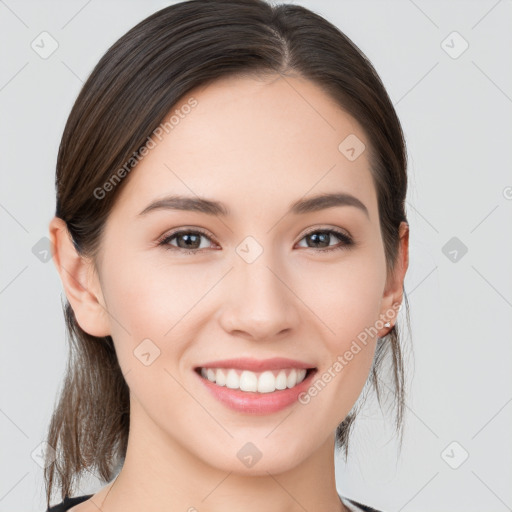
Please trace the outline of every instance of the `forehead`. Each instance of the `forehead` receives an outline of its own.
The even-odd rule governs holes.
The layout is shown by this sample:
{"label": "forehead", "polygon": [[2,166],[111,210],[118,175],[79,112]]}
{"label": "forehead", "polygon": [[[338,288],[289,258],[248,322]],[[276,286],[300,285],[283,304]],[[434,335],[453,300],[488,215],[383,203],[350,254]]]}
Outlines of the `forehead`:
{"label": "forehead", "polygon": [[356,196],[367,206],[371,219],[377,220],[376,197],[370,170],[368,150],[364,150],[356,159],[349,159],[344,151],[351,145],[359,152],[369,142],[360,125],[317,85],[303,78],[277,75],[264,77],[228,77],[191,90],[172,109],[164,121],[159,138],[153,137],[155,144],[130,173],[118,199],[116,208],[126,214],[139,213],[151,201],[169,194],[191,195],[212,198],[229,204],[229,209],[241,215],[250,215],[264,208],[276,207],[275,212],[306,195],[327,192],[345,192]]}

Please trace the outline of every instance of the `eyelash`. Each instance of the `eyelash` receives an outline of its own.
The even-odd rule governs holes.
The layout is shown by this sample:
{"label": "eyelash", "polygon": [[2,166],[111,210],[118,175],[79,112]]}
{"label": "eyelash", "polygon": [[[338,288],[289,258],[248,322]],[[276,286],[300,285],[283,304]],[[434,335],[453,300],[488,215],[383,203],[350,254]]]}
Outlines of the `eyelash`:
{"label": "eyelash", "polygon": [[[199,229],[187,229],[185,230],[178,230],[166,235],[158,241],[158,246],[163,246],[164,249],[169,250],[176,250],[186,254],[195,255],[202,251],[201,249],[188,250],[170,245],[170,241],[179,235],[186,234],[190,234],[201,235],[211,241],[215,241],[203,231]],[[340,231],[333,229],[319,229],[317,228],[305,233],[299,241],[300,241],[306,237],[315,233],[326,233],[334,235],[342,241],[341,245],[334,245],[336,246],[321,249],[317,249],[317,251],[322,253],[346,249],[355,244],[350,236]],[[308,249],[313,249],[315,248],[309,247]]]}

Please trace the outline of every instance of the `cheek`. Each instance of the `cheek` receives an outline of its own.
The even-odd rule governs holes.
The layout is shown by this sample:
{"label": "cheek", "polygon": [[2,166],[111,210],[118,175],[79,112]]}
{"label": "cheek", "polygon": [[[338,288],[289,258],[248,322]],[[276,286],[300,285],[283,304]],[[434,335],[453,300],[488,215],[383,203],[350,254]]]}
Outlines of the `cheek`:
{"label": "cheek", "polygon": [[111,317],[110,325],[118,359],[131,393],[136,397],[138,407],[144,408],[149,415],[155,415],[163,419],[172,417],[174,407],[178,402],[184,414],[197,414],[193,402],[177,381],[182,381],[177,366],[197,327],[191,319],[200,309],[200,301],[211,286],[212,277],[202,276],[195,272],[186,272],[181,265],[160,265],[140,259],[126,259],[121,262],[112,258],[118,264],[110,266],[105,284],[106,292],[105,297]]}
{"label": "cheek", "polygon": [[369,250],[367,255],[362,253],[331,265],[329,269],[311,266],[304,270],[308,278],[307,282],[316,284],[305,288],[306,280],[301,280],[303,287],[298,294],[308,305],[318,318],[317,326],[322,332],[323,349],[324,357],[321,364],[321,370],[314,380],[310,397],[304,397],[306,402],[321,391],[322,399],[314,403],[313,408],[321,407],[321,403],[331,403],[330,412],[335,419],[341,421],[348,413],[357,399],[368,377],[372,364],[377,340],[375,326],[379,318],[382,295],[385,284],[385,261],[374,257],[375,253]]}
{"label": "cheek", "polygon": [[206,267],[195,266],[193,271],[178,264],[173,265],[157,263],[143,259],[117,266],[110,274],[108,281],[108,302],[109,310],[115,318],[125,329],[113,326],[116,331],[125,336],[127,330],[134,340],[145,336],[167,341],[173,334],[173,330],[190,314],[194,314],[194,308],[204,297],[216,279],[212,280],[212,272],[207,272]]}
{"label": "cheek", "polygon": [[[110,267],[105,284],[106,292],[105,297],[111,317],[111,330],[120,366],[127,375],[127,382],[135,384],[134,391],[142,393],[144,388],[161,389],[161,383],[157,379],[171,380],[171,388],[175,387],[169,373],[174,374],[179,371],[178,367],[192,341],[196,338],[205,318],[204,307],[208,307],[213,296],[208,294],[225,271],[212,271],[210,267],[198,265],[186,267],[185,265],[148,261],[143,258],[122,261],[111,259],[118,262]],[[140,371],[146,372],[140,389],[138,377]],[[172,392],[180,393],[179,387]]]}
{"label": "cheek", "polygon": [[326,266],[318,264],[304,267],[297,294],[319,318],[330,353],[337,353],[341,350],[361,333],[375,324],[379,318],[382,296],[385,284],[385,267],[384,262],[369,255],[360,254]]}

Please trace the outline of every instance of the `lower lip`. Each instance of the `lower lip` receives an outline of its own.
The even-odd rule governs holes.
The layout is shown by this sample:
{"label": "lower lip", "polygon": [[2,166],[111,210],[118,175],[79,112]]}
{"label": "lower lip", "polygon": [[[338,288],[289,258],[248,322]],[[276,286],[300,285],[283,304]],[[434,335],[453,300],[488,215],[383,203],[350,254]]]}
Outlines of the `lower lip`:
{"label": "lower lip", "polygon": [[245,392],[238,389],[232,389],[225,386],[219,386],[204,378],[195,371],[194,372],[216,399],[231,409],[240,412],[255,414],[270,414],[282,410],[296,402],[299,394],[307,390],[317,369],[309,372],[305,379],[300,383],[292,388],[288,388],[284,390],[279,390],[269,393]]}

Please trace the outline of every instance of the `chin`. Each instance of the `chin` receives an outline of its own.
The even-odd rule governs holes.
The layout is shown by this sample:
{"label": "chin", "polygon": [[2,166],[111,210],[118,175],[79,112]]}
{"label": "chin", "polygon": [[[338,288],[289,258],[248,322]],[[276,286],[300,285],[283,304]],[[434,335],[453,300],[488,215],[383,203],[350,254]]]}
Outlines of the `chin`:
{"label": "chin", "polygon": [[309,456],[304,451],[304,444],[298,441],[284,446],[282,440],[265,438],[268,434],[267,430],[259,436],[245,437],[243,441],[239,438],[231,439],[220,448],[220,452],[209,450],[208,457],[204,457],[204,452],[201,458],[208,464],[223,471],[230,472],[242,476],[268,476],[268,473],[275,474],[286,472],[301,464]]}

